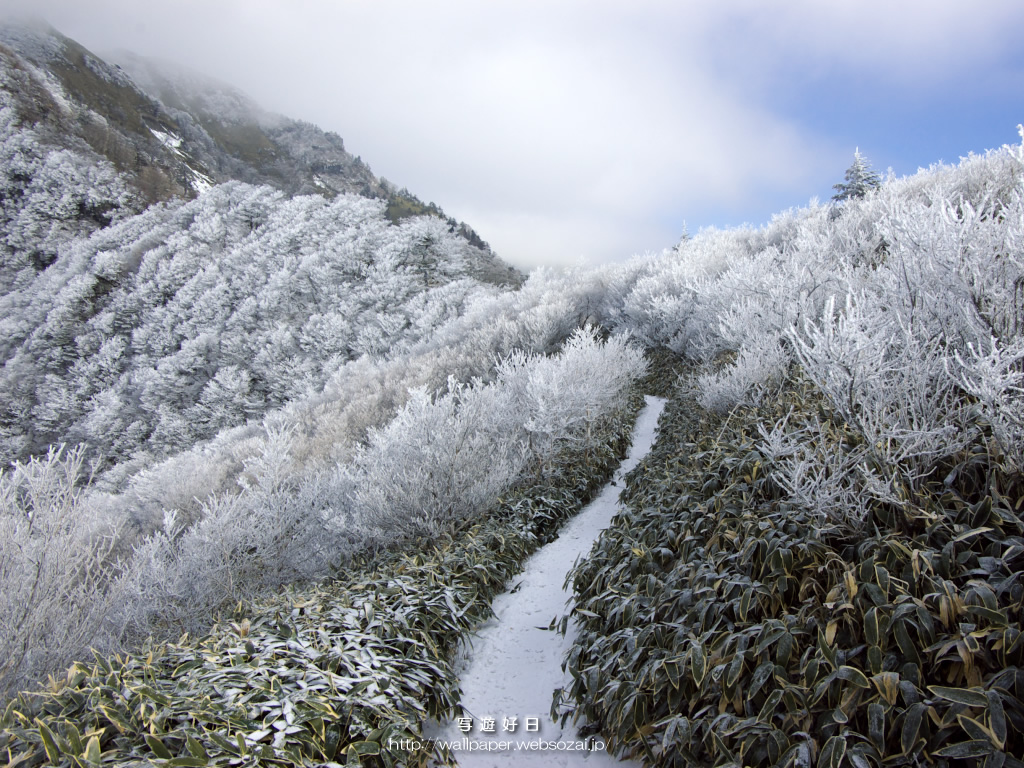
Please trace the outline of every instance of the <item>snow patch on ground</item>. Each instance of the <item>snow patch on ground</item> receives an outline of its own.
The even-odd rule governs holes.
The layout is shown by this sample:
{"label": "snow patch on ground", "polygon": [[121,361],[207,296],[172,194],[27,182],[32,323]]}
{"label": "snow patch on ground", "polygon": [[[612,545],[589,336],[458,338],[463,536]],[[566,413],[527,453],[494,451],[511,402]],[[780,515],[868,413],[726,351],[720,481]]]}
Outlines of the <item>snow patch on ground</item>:
{"label": "snow patch on ground", "polygon": [[[149,130],[162,145],[178,157],[184,160],[188,159],[181,149],[183,142],[182,138],[172,133],[167,133],[150,127]],[[196,192],[201,194],[215,186],[212,178],[194,168],[186,162],[186,167],[191,177],[189,182]]]}
{"label": "snow patch on ground", "polygon": [[[620,761],[601,751],[586,751],[587,740],[577,735],[577,728],[570,722],[563,728],[549,717],[554,690],[570,683],[560,666],[575,637],[571,623],[565,637],[547,627],[568,612],[572,589],[562,588],[567,574],[577,559],[588,554],[595,540],[617,512],[623,477],[637,465],[654,442],[658,418],[666,401],[650,396],[634,427],[630,452],[600,494],[564,527],[558,539],[537,551],[526,563],[524,571],[510,581],[507,591],[494,600],[494,617],[480,626],[461,667],[463,706],[473,718],[467,733],[458,721],[428,724],[424,736],[455,743],[454,754],[460,765],[469,768],[500,768],[506,766],[534,766],[606,768],[640,764]],[[557,748],[515,748],[515,744],[543,744]]]}
{"label": "snow patch on ground", "polygon": [[161,144],[179,156],[182,154],[179,150],[182,143],[182,139],[176,135],[157,130],[150,127],[149,130]]}
{"label": "snow patch on ground", "polygon": [[214,186],[214,181],[208,176],[198,171],[190,166],[186,166],[192,175],[191,184],[198,193],[202,193],[210,189]]}

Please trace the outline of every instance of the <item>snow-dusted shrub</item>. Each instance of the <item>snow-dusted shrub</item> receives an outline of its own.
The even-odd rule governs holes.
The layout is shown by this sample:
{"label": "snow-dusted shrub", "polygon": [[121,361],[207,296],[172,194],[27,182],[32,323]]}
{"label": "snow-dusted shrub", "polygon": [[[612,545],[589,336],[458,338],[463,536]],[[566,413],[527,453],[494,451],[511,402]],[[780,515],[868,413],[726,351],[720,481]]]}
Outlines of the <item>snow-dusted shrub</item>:
{"label": "snow-dusted shrub", "polygon": [[[173,643],[148,645],[142,653],[75,662],[67,675],[36,696],[21,698],[0,712],[0,748],[15,763],[57,749],[80,762],[121,761],[264,765],[273,763],[332,765],[379,753],[385,765],[406,765],[447,758],[421,731],[425,719],[448,719],[458,714],[458,676],[451,663],[454,649],[469,641],[473,629],[491,614],[491,602],[546,537],[584,504],[584,492],[606,480],[615,468],[615,451],[628,439],[629,419],[615,420],[603,439],[608,447],[594,463],[567,457],[566,472],[517,489],[483,521],[452,540],[433,540],[414,559],[398,547],[378,554],[371,573],[359,568],[326,584],[297,586],[247,605],[208,633],[185,637]],[[394,747],[395,741],[423,741],[419,752]],[[155,723],[176,723],[175,728],[155,727]]]}
{"label": "snow-dusted shrub", "polygon": [[945,370],[947,352],[944,339],[922,335],[918,329],[904,322],[897,312],[874,296],[862,294],[849,296],[841,312],[830,302],[819,324],[807,322],[802,333],[791,334],[798,359],[806,374],[824,394],[839,416],[860,436],[893,498],[898,497],[900,484],[912,489],[932,471],[938,458],[954,455],[975,437],[959,389]]}
{"label": "snow-dusted shrub", "polygon": [[213,615],[241,599],[283,584],[322,577],[345,555],[345,540],[359,531],[345,531],[346,514],[338,487],[322,475],[298,476],[291,465],[290,433],[271,430],[263,442],[260,454],[246,461],[239,494],[218,494],[201,503],[195,522],[186,521],[175,511],[167,511],[162,528],[140,542],[114,589],[123,610],[121,621],[130,637],[141,637],[202,630]]}
{"label": "snow-dusted shrub", "polygon": [[740,763],[751,766],[814,765],[956,764],[966,754],[1008,765],[1024,750],[1020,692],[1015,684],[1024,656],[1007,638],[1019,638],[1024,614],[1019,585],[1024,556],[1017,545],[1024,530],[1016,491],[1007,494],[998,469],[987,478],[977,476],[985,451],[970,456],[967,481],[937,475],[902,506],[872,497],[869,449],[809,381],[797,379],[774,400],[727,414],[708,413],[689,399],[692,390],[677,388],[662,417],[658,438],[641,471],[628,475],[623,508],[586,558],[573,569],[575,640],[564,661],[574,721],[597,724],[611,751],[658,767]]}
{"label": "snow-dusted shrub", "polygon": [[498,382],[511,390],[511,400],[520,416],[532,454],[543,463],[554,456],[564,442],[589,443],[593,438],[595,426],[622,405],[629,383],[646,370],[642,352],[631,345],[627,336],[613,336],[603,343],[598,340],[597,330],[589,326],[575,331],[564,345],[559,355],[549,357],[514,354],[498,367]]}
{"label": "snow-dusted shrub", "polygon": [[828,400],[822,406],[844,425],[839,439],[825,425],[799,418],[767,428],[765,448],[777,457],[778,482],[825,519],[840,520],[848,503],[848,523],[862,520],[864,499],[900,505],[935,472],[949,473],[979,436],[989,434],[1010,465],[1019,467],[1022,456],[1021,351],[1024,347],[1024,145],[1020,145],[965,159],[957,167],[937,166],[907,179],[889,179],[870,195],[846,201],[838,213],[817,205],[776,218],[767,228],[726,233],[707,232],[657,256],[647,256],[621,269],[608,292],[608,313],[617,328],[629,329],[649,344],[665,345],[704,367],[693,381],[702,407],[725,413],[738,405],[757,405],[800,369]]}
{"label": "snow-dusted shrub", "polygon": [[376,531],[382,539],[447,530],[460,521],[475,515],[495,500],[500,492],[521,473],[526,456],[522,425],[516,422],[506,391],[499,386],[479,384],[460,385],[452,381],[446,391],[433,398],[422,388],[416,389],[394,419],[382,428],[370,430],[368,446],[357,454],[351,470],[354,504],[366,525]]}
{"label": "snow-dusted shrub", "polygon": [[[465,385],[454,378],[432,398],[422,386],[407,393],[393,420],[368,429],[367,440],[347,464],[330,465],[322,460],[302,462],[295,458],[301,425],[282,415],[266,419],[264,438],[247,437],[237,492],[221,492],[198,501],[185,513],[168,511],[162,525],[137,545],[112,593],[120,607],[119,622],[131,638],[201,630],[211,616],[244,598],[287,583],[324,577],[337,562],[366,546],[450,530],[485,510],[523,473],[530,461],[545,462],[569,442],[586,454],[600,424],[622,405],[630,382],[644,370],[642,354],[621,337],[602,342],[594,329],[575,332],[557,356],[517,353],[498,366],[493,382],[476,379]],[[159,475],[147,472],[136,481],[156,489]]]}
{"label": "snow-dusted shrub", "polygon": [[971,344],[965,352],[956,354],[955,363],[950,365],[958,383],[976,399],[978,416],[982,422],[989,425],[1000,451],[1012,464],[1012,469],[1019,473],[1024,471],[1024,339],[1019,339],[1009,347],[1001,346],[994,337],[985,343]]}
{"label": "snow-dusted shrub", "polygon": [[871,452],[859,438],[828,420],[823,420],[818,413],[809,414],[792,411],[772,426],[760,423],[758,429],[761,439],[757,448],[763,456],[771,477],[786,493],[790,502],[809,513],[822,531],[832,528],[860,529],[868,518],[871,499],[892,497],[888,476],[879,476],[877,463],[871,462]]}
{"label": "snow-dusted shrub", "polygon": [[[447,223],[428,217],[389,223],[383,202],[346,194],[330,200],[315,195],[287,198],[273,189],[232,182],[214,187],[193,200],[154,206],[82,238],[65,237],[48,269],[32,273],[14,290],[0,290],[0,402],[0,448],[10,458],[24,458],[58,439],[84,443],[109,463],[129,460],[140,451],[165,457],[322,389],[343,363],[365,354],[385,358],[403,355],[457,317],[473,299],[494,295],[499,289],[473,277],[494,267],[494,258],[449,231]],[[569,330],[559,309],[536,304],[537,323],[558,343]],[[23,422],[26,412],[34,418],[31,430]]]}
{"label": "snow-dusted shrub", "polygon": [[69,662],[95,644],[110,607],[103,589],[111,568],[108,557],[117,532],[105,521],[94,516],[81,491],[83,449],[66,450],[58,448],[41,457],[0,473],[0,696],[4,696]]}
{"label": "snow-dusted shrub", "polygon": [[487,385],[478,379],[466,386],[450,380],[447,389],[432,398],[424,389],[414,390],[394,420],[382,428],[370,430],[367,446],[358,453],[348,473],[353,487],[353,505],[359,518],[382,537],[449,530],[493,503],[500,493],[522,474],[529,461],[536,462],[539,470],[568,442],[582,444],[585,453],[595,435],[595,426],[623,405],[629,383],[644,370],[643,355],[618,336],[601,343],[594,328],[575,331],[558,355],[548,356],[515,352],[497,367],[496,379]]}
{"label": "snow-dusted shrub", "polygon": [[[338,364],[323,390],[295,399],[281,409],[269,412],[260,424],[252,420],[247,425],[221,431],[214,439],[159,462],[143,451],[101,476],[91,494],[111,519],[124,522],[117,552],[122,557],[144,537],[162,528],[165,510],[176,510],[176,525],[187,527],[204,518],[216,496],[226,496],[215,505],[223,512],[228,498],[240,493],[245,465],[258,461],[273,433],[288,432],[289,467],[297,487],[311,482],[311,478],[325,478],[328,485],[335,482],[334,466],[348,463],[371,428],[380,428],[393,419],[416,388],[431,392],[444,389],[451,378],[457,388],[477,377],[490,382],[496,378],[495,360],[502,360],[519,348],[530,354],[561,345],[594,288],[593,282],[544,272],[530,279],[523,291],[477,290],[467,297],[461,313],[446,319],[438,329],[386,358],[363,357]],[[347,526],[341,536],[343,548],[357,545],[366,533]],[[113,407],[115,421],[105,429],[116,436],[122,414]],[[237,502],[240,516],[252,500]],[[344,494],[335,487],[332,498]]]}
{"label": "snow-dusted shrub", "polygon": [[697,378],[698,401],[703,408],[718,412],[724,412],[743,404],[758,405],[762,398],[783,381],[791,361],[791,355],[784,345],[781,334],[765,334],[757,339],[756,343],[742,347],[735,360],[720,370],[707,372]]}
{"label": "snow-dusted shrub", "polygon": [[693,324],[714,277],[747,255],[746,241],[742,231],[723,232],[716,230],[705,230],[671,250],[654,257],[641,259],[642,270],[629,276],[631,288],[622,299],[620,307],[611,312],[616,326],[625,329],[648,345],[666,346],[686,356],[694,334],[700,332]]}

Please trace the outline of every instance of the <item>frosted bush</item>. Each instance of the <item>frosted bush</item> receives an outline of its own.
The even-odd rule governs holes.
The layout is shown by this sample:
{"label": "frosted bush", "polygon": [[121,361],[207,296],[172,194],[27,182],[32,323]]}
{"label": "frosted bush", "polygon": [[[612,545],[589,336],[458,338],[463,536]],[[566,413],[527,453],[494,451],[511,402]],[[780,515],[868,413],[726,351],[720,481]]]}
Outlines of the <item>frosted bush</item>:
{"label": "frosted bush", "polygon": [[434,399],[422,388],[413,391],[407,403],[387,426],[370,431],[368,445],[357,455],[350,472],[354,487],[353,502],[363,521],[384,540],[444,530],[482,511],[521,472],[526,457],[521,424],[516,424],[505,392],[500,387],[480,384],[462,386],[451,381],[448,390]]}
{"label": "frosted bush", "polygon": [[108,521],[95,517],[80,487],[83,464],[82,448],[69,451],[57,447],[45,455],[0,473],[0,696],[5,696],[70,662],[98,642],[110,608],[103,592],[111,566],[108,557],[118,533]]}
{"label": "frosted bush", "polygon": [[[868,466],[866,451],[843,441],[843,436],[816,417],[808,423],[800,424],[792,411],[785,419],[770,427],[763,424],[758,426],[761,437],[758,447],[774,480],[786,493],[790,502],[814,514],[822,530],[830,528],[861,529],[868,516],[869,502],[878,496],[878,487],[888,485]],[[882,495],[887,501],[892,494],[884,487]],[[877,493],[867,492],[869,488]]]}
{"label": "frosted bush", "polygon": [[874,193],[848,202],[839,210],[818,206],[780,216],[764,229],[708,234],[622,268],[609,290],[607,316],[649,344],[665,344],[705,368],[694,381],[702,406],[722,412],[741,404],[756,405],[800,369],[827,400],[823,405],[843,427],[794,418],[765,432],[763,449],[773,457],[776,479],[793,500],[833,524],[861,524],[871,502],[902,506],[936,472],[948,473],[963,459],[964,451],[983,437],[1006,459],[1006,471],[1019,471],[1024,454],[1024,413],[1021,370],[1024,359],[1024,144],[962,159],[958,167],[936,166],[907,179],[890,179]]}
{"label": "frosted bush", "polygon": [[976,399],[979,419],[989,425],[1002,454],[1010,460],[1016,472],[1024,471],[1024,339],[1018,339],[1008,348],[1001,346],[995,338],[990,338],[987,343],[971,344],[965,352],[956,354],[954,363],[950,363],[951,373],[962,387]]}
{"label": "frosted bush", "polygon": [[547,357],[513,354],[498,367],[498,382],[511,390],[511,399],[522,418],[531,453],[543,462],[552,457],[564,441],[588,442],[592,436],[595,425],[621,405],[624,394],[631,380],[643,373],[645,366],[642,353],[630,345],[628,337],[614,335],[603,344],[598,341],[596,329],[589,327],[575,331],[558,356]]}
{"label": "frosted bush", "polygon": [[647,257],[640,263],[644,266],[638,273],[628,276],[633,285],[621,302],[621,307],[610,313],[618,327],[625,329],[648,345],[663,345],[684,356],[691,353],[689,346],[694,335],[699,332],[698,314],[704,309],[702,302],[713,290],[714,278],[733,264],[737,263],[749,255],[744,230],[725,232],[705,229],[695,237],[656,257]]}
{"label": "frosted bush", "polygon": [[351,481],[353,506],[359,519],[383,538],[446,531],[483,510],[534,461],[540,468],[567,441],[587,443],[593,438],[595,426],[622,405],[629,383],[644,370],[642,354],[629,346],[627,340],[615,337],[602,344],[593,328],[574,332],[558,355],[547,356],[514,352],[498,366],[495,381],[488,384],[478,380],[464,386],[451,379],[446,389],[432,398],[424,388],[414,390],[393,421],[381,428],[370,430],[367,446],[359,452],[346,474]]}
{"label": "frosted bush", "polygon": [[765,396],[780,385],[785,378],[792,357],[784,344],[782,334],[763,334],[755,344],[743,347],[734,361],[721,370],[706,373],[697,377],[696,384],[698,402],[706,409],[718,412],[726,412],[739,405],[759,405]]}
{"label": "frosted bush", "polygon": [[820,388],[843,419],[862,436],[872,455],[883,468],[900,468],[904,480],[913,486],[929,473],[938,458],[956,453],[974,438],[960,394],[944,368],[946,351],[941,339],[919,336],[914,327],[904,324],[889,304],[869,295],[848,296],[842,312],[830,301],[820,322],[805,324],[803,332],[791,334],[798,359],[809,378]]}
{"label": "frosted bush", "polygon": [[345,555],[338,519],[346,516],[339,493],[328,493],[329,485],[321,475],[303,476],[295,472],[290,454],[291,435],[287,432],[270,430],[258,455],[245,462],[241,493],[216,495],[201,503],[196,522],[185,521],[177,511],[167,511],[162,527],[139,544],[113,591],[121,602],[121,621],[130,637],[139,638],[154,633],[161,636],[202,629],[216,612],[237,603],[240,599],[283,584],[322,577]]}
{"label": "frosted bush", "polygon": [[[523,473],[530,462],[547,460],[564,441],[588,441],[594,426],[622,405],[629,384],[643,369],[642,354],[621,337],[601,343],[594,329],[574,333],[557,356],[515,353],[497,367],[493,382],[448,380],[446,388],[432,397],[422,385],[407,393],[394,418],[382,426],[370,426],[366,442],[345,465],[299,460],[295,446],[305,443],[300,421],[283,413],[265,420],[263,438],[246,437],[246,449],[235,459],[242,465],[236,493],[216,493],[193,506],[189,515],[168,511],[161,526],[137,545],[111,593],[117,608],[115,625],[125,627],[119,641],[135,641],[149,634],[164,636],[201,629],[213,615],[234,605],[238,600],[287,583],[322,578],[345,557],[365,547],[393,542],[409,536],[445,532],[478,514]],[[152,486],[158,475],[143,476]]]}

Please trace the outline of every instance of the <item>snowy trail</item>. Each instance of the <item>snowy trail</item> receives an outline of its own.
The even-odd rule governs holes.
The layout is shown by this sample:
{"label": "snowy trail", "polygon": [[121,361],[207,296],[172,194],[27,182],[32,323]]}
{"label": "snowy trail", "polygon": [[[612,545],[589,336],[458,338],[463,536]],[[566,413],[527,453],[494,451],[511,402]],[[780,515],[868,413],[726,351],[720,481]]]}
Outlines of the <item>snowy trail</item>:
{"label": "snowy trail", "polygon": [[510,581],[511,588],[493,601],[494,617],[480,626],[461,670],[462,703],[473,718],[469,732],[462,731],[458,720],[429,729],[425,736],[457,743],[453,751],[460,765],[469,768],[499,768],[505,766],[585,766],[595,768],[636,765],[640,763],[621,762],[601,751],[515,748],[516,743],[536,742],[582,744],[571,721],[563,729],[549,717],[554,689],[568,684],[568,676],[561,671],[561,663],[576,634],[571,623],[565,636],[547,629],[552,620],[566,614],[572,591],[561,588],[575,560],[588,553],[600,532],[609,525],[617,509],[623,476],[635,467],[651,446],[665,400],[648,396],[636,423],[629,453],[601,493],[562,529],[559,538],[540,549],[526,562],[524,571]]}

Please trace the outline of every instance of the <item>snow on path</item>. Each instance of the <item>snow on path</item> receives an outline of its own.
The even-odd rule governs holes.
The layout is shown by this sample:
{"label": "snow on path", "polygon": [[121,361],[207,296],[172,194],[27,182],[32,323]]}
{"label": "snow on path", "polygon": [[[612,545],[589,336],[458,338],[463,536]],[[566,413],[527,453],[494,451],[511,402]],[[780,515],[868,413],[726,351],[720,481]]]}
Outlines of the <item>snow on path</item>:
{"label": "snow on path", "polygon": [[563,729],[549,717],[554,689],[570,684],[560,666],[576,635],[571,622],[565,636],[547,629],[552,620],[567,613],[572,592],[561,587],[576,559],[587,555],[600,532],[608,526],[617,510],[623,477],[637,465],[653,444],[658,418],[666,401],[649,395],[633,430],[630,450],[610,481],[595,499],[565,525],[558,538],[529,557],[522,572],[510,581],[510,590],[494,598],[494,617],[479,626],[461,670],[462,703],[473,719],[469,733],[461,731],[458,720],[427,729],[425,736],[457,743],[453,751],[460,765],[469,768],[499,768],[505,766],[586,766],[590,768],[626,767],[640,763],[621,762],[602,751],[559,749],[515,749],[516,742],[565,742],[576,746],[585,743],[570,720]]}

